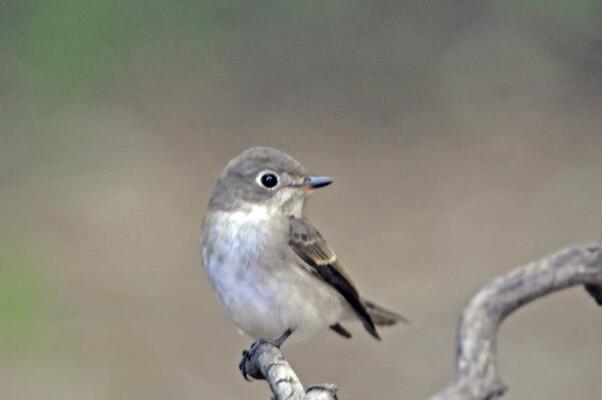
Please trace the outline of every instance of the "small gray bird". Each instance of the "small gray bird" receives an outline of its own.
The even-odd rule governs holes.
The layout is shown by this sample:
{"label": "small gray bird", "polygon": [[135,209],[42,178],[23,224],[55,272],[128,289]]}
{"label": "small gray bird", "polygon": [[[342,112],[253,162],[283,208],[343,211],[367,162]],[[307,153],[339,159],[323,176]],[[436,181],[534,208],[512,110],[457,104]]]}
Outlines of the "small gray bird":
{"label": "small gray bird", "polygon": [[341,263],[320,234],[303,214],[306,199],[315,189],[329,185],[332,178],[308,175],[300,163],[286,153],[267,147],[252,147],[229,162],[215,186],[203,223],[201,243],[203,263],[215,292],[229,315],[243,332],[256,339],[276,340],[295,332],[294,338],[304,338],[327,326],[348,339],[351,335],[340,321],[358,318],[373,337],[381,339],[374,325],[392,325],[406,318],[363,299]]}

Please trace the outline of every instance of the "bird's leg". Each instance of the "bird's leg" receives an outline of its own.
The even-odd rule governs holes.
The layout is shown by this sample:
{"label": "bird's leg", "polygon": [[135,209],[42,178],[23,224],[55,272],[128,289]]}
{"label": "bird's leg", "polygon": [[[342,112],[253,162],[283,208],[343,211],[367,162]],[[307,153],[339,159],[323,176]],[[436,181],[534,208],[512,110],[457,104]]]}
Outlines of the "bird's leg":
{"label": "bird's leg", "polygon": [[260,339],[254,342],[249,350],[244,350],[242,354],[242,359],[239,364],[239,368],[245,380],[251,381],[250,377],[257,379],[266,379],[255,366],[255,362],[254,358],[258,349],[263,345],[268,344],[280,348],[286,340],[295,330],[289,327],[283,334],[273,341],[264,339]]}
{"label": "bird's leg", "polygon": [[294,329],[289,328],[279,337],[272,343],[277,347],[280,348],[285,341],[291,336],[294,331]]}

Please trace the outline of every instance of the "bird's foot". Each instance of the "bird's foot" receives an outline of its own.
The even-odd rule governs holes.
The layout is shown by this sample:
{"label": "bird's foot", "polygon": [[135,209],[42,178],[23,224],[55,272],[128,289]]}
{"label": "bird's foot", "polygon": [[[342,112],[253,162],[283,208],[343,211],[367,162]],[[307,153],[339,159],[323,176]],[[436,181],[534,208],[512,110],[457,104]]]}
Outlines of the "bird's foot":
{"label": "bird's foot", "polygon": [[256,363],[257,350],[263,345],[267,344],[274,345],[272,342],[264,339],[260,339],[253,343],[249,350],[243,350],[242,354],[242,358],[239,364],[239,369],[242,375],[245,380],[249,381],[253,378],[258,380],[265,379],[261,371],[257,368]]}
{"label": "bird's foot", "polygon": [[273,346],[279,349],[287,338],[293,333],[294,329],[287,329],[283,334],[274,341],[263,339],[259,339],[252,344],[249,350],[244,350],[242,354],[242,358],[239,364],[239,369],[244,379],[248,381],[251,381],[250,377],[258,380],[265,379],[261,371],[257,367],[256,358],[259,354],[258,351],[261,347],[266,345]]}

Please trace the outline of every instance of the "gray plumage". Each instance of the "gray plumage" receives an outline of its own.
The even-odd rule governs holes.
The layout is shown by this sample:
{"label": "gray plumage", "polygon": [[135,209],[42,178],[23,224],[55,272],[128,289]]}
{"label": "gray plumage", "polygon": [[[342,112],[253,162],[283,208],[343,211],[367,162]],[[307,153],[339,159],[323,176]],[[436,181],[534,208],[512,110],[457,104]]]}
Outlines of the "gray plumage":
{"label": "gray plumage", "polygon": [[230,316],[242,331],[255,338],[274,339],[288,329],[295,329],[294,338],[304,338],[328,326],[346,338],[351,335],[339,322],[357,317],[374,337],[379,338],[375,325],[389,325],[405,320],[400,315],[363,300],[348,274],[322,236],[303,215],[305,200],[312,191],[331,182],[330,178],[307,175],[301,164],[290,156],[278,150],[266,147],[253,147],[229,162],[215,186],[204,221],[201,240],[204,265],[216,293]]}

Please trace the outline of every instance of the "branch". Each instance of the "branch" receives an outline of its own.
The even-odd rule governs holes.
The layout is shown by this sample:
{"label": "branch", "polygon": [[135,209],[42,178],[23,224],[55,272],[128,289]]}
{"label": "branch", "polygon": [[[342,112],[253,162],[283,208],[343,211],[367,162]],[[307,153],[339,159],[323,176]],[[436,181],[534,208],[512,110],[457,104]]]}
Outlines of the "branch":
{"label": "branch", "polygon": [[337,400],[336,393],[337,389],[335,385],[329,384],[318,385],[310,387],[306,393],[296,374],[283,356],[278,346],[268,341],[260,340],[253,344],[247,355],[243,357],[240,367],[247,374],[257,379],[266,379],[274,396],[274,400]]}
{"label": "branch", "polygon": [[[496,341],[498,328],[506,317],[520,307],[549,293],[577,285],[584,285],[598,304],[602,305],[602,250],[599,244],[590,246],[574,246],[517,269],[486,284],[470,301],[463,312],[458,329],[456,363],[456,374],[452,382],[429,400],[491,400],[502,396],[507,388],[498,375]],[[253,344],[249,356],[243,358],[241,365],[250,376],[259,379],[265,378],[268,382],[276,400],[336,400],[336,386],[328,384],[311,387],[305,392],[301,383],[277,346],[265,341],[258,341]]]}
{"label": "branch", "polygon": [[574,246],[517,269],[486,284],[470,301],[463,312],[458,330],[456,362],[456,374],[454,380],[430,400],[487,400],[502,396],[507,388],[498,375],[496,343],[497,332],[500,325],[507,316],[520,307],[549,293],[577,285],[586,285],[590,293],[599,301],[595,293],[602,294],[602,251],[599,245],[594,246]]}

